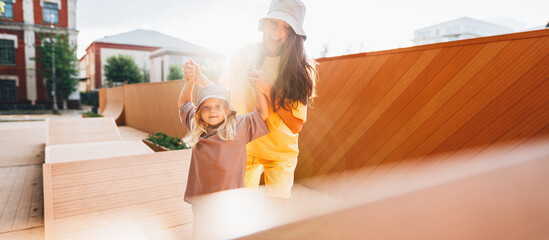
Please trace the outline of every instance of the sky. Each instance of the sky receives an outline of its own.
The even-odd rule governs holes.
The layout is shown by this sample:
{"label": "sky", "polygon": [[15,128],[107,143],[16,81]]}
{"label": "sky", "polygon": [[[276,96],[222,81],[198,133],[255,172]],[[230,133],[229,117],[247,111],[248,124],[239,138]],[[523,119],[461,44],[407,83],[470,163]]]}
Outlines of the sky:
{"label": "sky", "polygon": [[[467,17],[497,23],[517,31],[543,26],[549,21],[549,0],[462,0],[458,1],[436,0],[302,0],[307,7],[304,26],[308,36],[305,45],[308,56],[315,58],[319,57],[323,46],[328,46],[328,56],[344,55],[351,53],[377,51],[411,46],[414,30],[462,17]],[[139,29],[155,30],[163,33],[225,54],[227,58],[241,46],[261,40],[261,33],[257,30],[258,20],[266,14],[270,0],[134,0],[130,1],[114,0],[79,0],[77,3],[78,57],[82,57],[87,47],[95,40],[108,36]]]}

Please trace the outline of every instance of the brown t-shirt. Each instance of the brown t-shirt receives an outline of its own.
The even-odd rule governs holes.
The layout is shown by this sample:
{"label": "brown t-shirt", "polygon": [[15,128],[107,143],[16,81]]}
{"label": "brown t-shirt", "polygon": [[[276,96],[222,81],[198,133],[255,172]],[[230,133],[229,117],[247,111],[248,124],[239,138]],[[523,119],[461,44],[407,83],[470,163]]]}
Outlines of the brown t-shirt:
{"label": "brown t-shirt", "polygon": [[[246,144],[251,141],[270,132],[267,125],[261,117],[257,109],[252,112],[241,116],[236,116],[236,139],[232,140],[223,140],[218,137],[216,133],[216,129],[207,129],[207,132],[192,149],[192,154],[185,195],[185,201],[190,202],[190,199],[195,196],[220,191],[244,187],[244,180],[246,157]],[[190,124],[196,113],[196,108],[191,102],[187,102],[181,108],[179,113],[182,124],[188,129],[190,129]]]}

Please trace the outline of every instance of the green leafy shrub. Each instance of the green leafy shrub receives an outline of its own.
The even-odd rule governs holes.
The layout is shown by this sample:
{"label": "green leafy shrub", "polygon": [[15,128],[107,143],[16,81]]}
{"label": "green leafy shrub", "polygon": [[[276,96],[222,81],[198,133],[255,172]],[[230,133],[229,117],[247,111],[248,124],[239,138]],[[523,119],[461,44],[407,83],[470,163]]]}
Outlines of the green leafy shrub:
{"label": "green leafy shrub", "polygon": [[121,83],[127,81],[127,83],[137,83],[142,82],[143,76],[140,69],[135,62],[132,56],[128,55],[119,54],[119,55],[110,57],[106,59],[106,63],[104,69],[106,81],[110,84],[114,82]]}
{"label": "green leafy shrub", "polygon": [[146,139],[157,145],[165,147],[171,150],[189,149],[190,147],[185,144],[179,137],[173,137],[161,132],[157,132],[157,133],[149,135],[150,136]]}
{"label": "green leafy shrub", "polygon": [[177,65],[170,65],[169,69],[169,73],[167,77],[167,79],[168,81],[173,80],[178,80],[183,79],[183,74],[181,69],[182,68]]}

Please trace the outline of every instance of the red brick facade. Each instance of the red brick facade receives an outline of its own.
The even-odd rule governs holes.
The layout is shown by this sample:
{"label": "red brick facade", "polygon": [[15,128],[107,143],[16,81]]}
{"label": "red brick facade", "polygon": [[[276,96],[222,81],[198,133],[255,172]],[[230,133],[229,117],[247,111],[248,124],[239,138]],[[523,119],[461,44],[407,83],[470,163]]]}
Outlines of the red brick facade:
{"label": "red brick facade", "polygon": [[[93,42],[86,50],[86,56],[89,60],[90,64],[86,66],[86,72],[89,74],[86,77],[92,81],[91,86],[92,89],[98,89],[102,87],[101,77],[102,75],[101,49],[104,48],[121,49],[128,50],[149,51],[151,52],[160,49],[159,47],[153,47],[141,46],[122,44],[118,44],[98,42]],[[91,62],[94,63],[92,68]],[[84,58],[79,61],[85,60]]]}
{"label": "red brick facade", "polygon": [[[49,37],[50,23],[43,22],[43,9],[40,4],[41,0],[32,0],[32,18],[28,19],[30,13],[24,11],[31,11],[30,6],[24,4],[24,0],[17,0],[13,5],[13,18],[0,18],[0,38],[14,40],[15,35],[17,38],[17,47],[15,50],[15,65],[9,64],[0,64],[0,77],[4,80],[11,80],[17,78],[15,94],[17,104],[26,104],[31,103],[42,104],[47,107],[51,105],[49,94],[46,89],[43,78],[38,66],[26,65],[34,62],[30,59],[36,56],[32,53],[26,53],[26,51],[41,43],[40,37],[43,31]],[[68,29],[75,38],[77,29],[74,29],[75,19],[69,19],[69,1],[71,1],[73,12],[75,8],[76,0],[59,0],[62,6],[58,10],[59,23],[55,24],[56,30],[63,34]],[[69,28],[69,21],[73,23],[73,29]],[[0,104],[8,104],[5,102],[0,102]],[[30,37],[34,34],[34,40]],[[27,38],[27,43],[24,39]],[[42,0],[47,2],[49,0]],[[28,7],[30,9],[23,9]],[[29,25],[31,30],[29,31]]]}

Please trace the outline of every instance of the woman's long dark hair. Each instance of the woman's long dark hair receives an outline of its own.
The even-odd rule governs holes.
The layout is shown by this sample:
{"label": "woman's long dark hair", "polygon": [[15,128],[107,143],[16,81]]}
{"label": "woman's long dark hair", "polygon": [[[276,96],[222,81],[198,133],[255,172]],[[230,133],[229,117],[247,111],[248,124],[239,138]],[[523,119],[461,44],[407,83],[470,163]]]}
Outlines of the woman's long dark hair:
{"label": "woman's long dark hair", "polygon": [[318,73],[316,69],[316,61],[307,58],[304,48],[304,37],[296,34],[293,29],[282,47],[282,51],[278,70],[278,74],[271,92],[271,101],[274,112],[281,107],[289,111],[292,107],[296,107],[298,102],[307,105],[311,105],[314,97],[316,97],[315,88],[315,82],[318,78]]}

